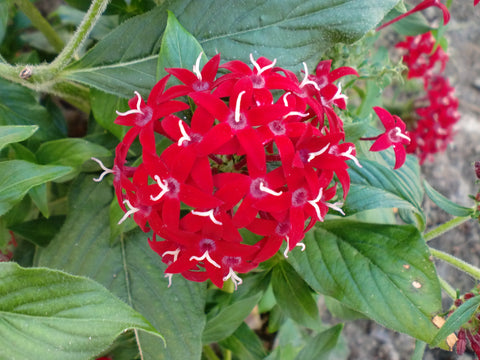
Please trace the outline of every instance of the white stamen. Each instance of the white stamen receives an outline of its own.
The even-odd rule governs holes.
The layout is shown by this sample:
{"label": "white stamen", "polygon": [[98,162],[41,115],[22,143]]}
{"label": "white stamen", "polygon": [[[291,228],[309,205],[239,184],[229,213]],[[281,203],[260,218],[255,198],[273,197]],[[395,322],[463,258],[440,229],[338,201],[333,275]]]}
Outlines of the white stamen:
{"label": "white stamen", "polygon": [[217,220],[214,216],[214,211],[212,208],[211,210],[203,212],[192,210],[191,213],[198,216],[209,217],[212,222],[217,225],[223,225],[223,223]]}
{"label": "white stamen", "polygon": [[96,161],[103,170],[104,170],[98,178],[93,178],[93,181],[98,182],[102,181],[103,179],[107,174],[114,173],[113,169],[109,169],[105,167],[101,160],[98,159],[94,157],[91,157],[91,161],[92,160]]}
{"label": "white stamen", "polygon": [[317,197],[313,200],[308,200],[308,203],[312,206],[313,206],[316,212],[317,216],[320,221],[323,221],[323,217],[321,216],[320,209],[317,203],[320,201],[323,195],[323,188],[320,188]]}
{"label": "white stamen", "polygon": [[266,70],[273,68],[275,66],[277,59],[275,58],[272,63],[262,68],[259,65],[254,59],[252,53],[250,53],[250,60],[257,71],[257,75],[259,75]]}
{"label": "white stamen", "polygon": [[193,67],[193,71],[197,77],[198,79],[198,80],[202,81],[202,76],[200,70],[200,61],[203,54],[203,52],[201,52],[197,58],[196,61],[195,65]]}
{"label": "white stamen", "polygon": [[239,93],[236,101],[235,116],[235,122],[238,123],[240,122],[240,105],[242,96],[247,92],[245,91],[243,91]]}
{"label": "white stamen", "polygon": [[361,165],[356,157],[352,155],[353,150],[355,149],[354,146],[350,146],[348,150],[345,152],[339,154],[340,156],[344,156],[354,161],[354,162],[358,167],[362,168],[362,165]]}
{"label": "white stamen", "polygon": [[290,116],[298,116],[303,117],[307,117],[310,115],[307,113],[303,113],[295,111],[292,111],[283,116],[283,120],[284,119]]}
{"label": "white stamen", "polygon": [[336,202],[332,204],[333,203],[324,202],[325,205],[330,208],[341,213],[341,214],[345,216],[345,214],[341,208],[339,207],[344,205],[343,204],[342,202]]}
{"label": "white stamen", "polygon": [[117,224],[119,225],[125,221],[129,216],[139,211],[140,209],[132,206],[128,199],[126,200],[124,200],[123,203],[126,204],[129,209],[120,220]]}
{"label": "white stamen", "polygon": [[300,247],[302,252],[305,251],[306,247],[306,245],[304,243],[300,242],[296,244],[296,247]]}
{"label": "white stamen", "polygon": [[150,195],[150,199],[154,201],[157,201],[162,198],[162,196],[168,192],[169,191],[168,184],[165,180],[165,182],[162,182],[161,178],[157,175],[155,175],[154,178],[158,185],[162,190],[161,191],[158,195],[154,197],[155,196]]}
{"label": "white stamen", "polygon": [[123,112],[116,111],[117,115],[122,116],[124,116],[132,114],[144,114],[141,110],[140,108],[142,101],[141,95],[136,91],[134,92],[138,99],[137,100],[136,109],[132,109],[122,113]]}
{"label": "white stamen", "polygon": [[170,288],[172,284],[172,280],[173,274],[171,273],[167,273],[163,276],[166,278],[168,278],[168,288]]}
{"label": "white stamen", "polygon": [[410,136],[409,138],[406,134],[402,133],[401,129],[398,127],[396,127],[394,128],[396,132],[395,135],[405,139],[409,141],[411,141]]}
{"label": "white stamen", "polygon": [[278,192],[276,192],[273,190],[272,190],[265,186],[263,182],[260,182],[259,189],[262,191],[274,196],[279,196],[283,193],[282,191]]}
{"label": "white stamen", "polygon": [[316,157],[322,154],[327,150],[330,145],[330,143],[328,143],[328,144],[318,151],[316,152],[309,153],[308,156],[307,162],[309,162],[313,160]]}
{"label": "white stamen", "polygon": [[240,286],[243,282],[243,280],[235,273],[231,267],[230,266],[228,275],[223,278],[223,281],[227,281],[228,279],[232,279],[233,284],[234,282],[235,289],[236,291],[239,284]]}
{"label": "white stamen", "polygon": [[182,136],[179,140],[178,139],[177,145],[180,146],[182,145],[184,141],[191,141],[191,139],[189,135],[187,134],[185,129],[183,125],[183,121],[181,120],[180,119],[178,123]]}
{"label": "white stamen", "polygon": [[194,256],[190,257],[189,261],[195,260],[198,261],[202,261],[206,259],[206,260],[214,266],[218,268],[221,268],[221,266],[212,259],[209,254],[207,249],[201,257]]}
{"label": "white stamen", "polygon": [[306,85],[309,84],[313,86],[319,91],[320,91],[320,89],[317,83],[309,79],[308,78],[308,70],[307,66],[305,62],[303,62],[305,73],[304,79],[302,81],[300,85],[300,88],[302,88]]}
{"label": "white stamen", "polygon": [[341,93],[342,89],[341,87],[341,83],[338,84],[338,89],[336,93],[332,99],[331,98],[331,102],[335,102],[333,101],[340,99],[345,99],[343,100],[347,101],[347,97],[346,95]]}
{"label": "white stamen", "polygon": [[289,106],[287,98],[288,95],[291,95],[291,92],[288,92],[284,94],[283,98],[284,106],[287,107]]}
{"label": "white stamen", "polygon": [[162,258],[167,255],[172,255],[174,258],[173,262],[176,262],[178,257],[179,251],[180,253],[180,248],[175,249],[177,250],[172,251],[168,251],[164,252],[161,256]]}
{"label": "white stamen", "polygon": [[283,254],[285,258],[288,258],[288,254],[290,245],[290,241],[289,236],[284,237],[286,238],[287,245],[285,250]]}

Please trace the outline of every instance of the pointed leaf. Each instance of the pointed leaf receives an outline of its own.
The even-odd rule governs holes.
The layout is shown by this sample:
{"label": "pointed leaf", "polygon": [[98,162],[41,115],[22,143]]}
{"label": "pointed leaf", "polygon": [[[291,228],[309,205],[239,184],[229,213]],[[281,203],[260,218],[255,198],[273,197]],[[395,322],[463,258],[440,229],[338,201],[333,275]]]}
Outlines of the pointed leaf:
{"label": "pointed leaf", "polygon": [[244,322],[240,326],[231,336],[219,342],[220,345],[228,349],[240,359],[245,360],[261,360],[265,358],[266,354],[265,350],[262,343],[260,339],[250,327]]}
{"label": "pointed leaf", "polygon": [[448,213],[455,216],[463,217],[470,216],[474,213],[474,209],[462,206],[455,203],[444,196],[437,191],[425,180],[424,180],[423,184],[427,195],[436,205]]}
{"label": "pointed leaf", "polygon": [[0,345],[3,357],[11,359],[72,359],[85,360],[97,354],[114,340],[123,331],[130,328],[137,328],[161,336],[150,323],[99,284],[90,279],[70,275],[62,272],[44,268],[22,268],[14,263],[0,263]]}
{"label": "pointed leaf", "polygon": [[304,253],[294,250],[288,259],[297,271],[313,289],[336,299],[346,306],[359,312],[385,326],[397,331],[406,333],[423,341],[431,342],[438,331],[431,321],[432,317],[441,310],[440,285],[428,250],[418,230],[411,226],[388,225],[361,223],[345,221],[329,221],[308,233],[305,240],[306,248]]}
{"label": "pointed leaf", "polygon": [[2,215],[10,209],[15,203],[19,202],[30,189],[36,186],[59,178],[70,172],[72,169],[71,167],[61,166],[39,165],[20,160],[14,160],[10,161],[0,162],[0,215]]}
{"label": "pointed leaf", "polygon": [[[157,79],[167,75],[165,68],[174,67],[181,68],[192,69],[198,57],[203,51],[202,47],[198,42],[178,21],[173,13],[169,11],[167,23],[165,31],[163,35],[158,61],[157,70]],[[205,63],[206,56],[202,54],[202,59]]]}
{"label": "pointed leaf", "polygon": [[340,335],[343,328],[343,324],[338,324],[330,328],[321,332],[311,339],[298,355],[295,359],[298,360],[329,360],[332,350],[334,350],[337,344]]}
{"label": "pointed leaf", "polygon": [[38,130],[38,126],[34,125],[28,126],[0,126],[0,150],[5,146],[11,143],[14,143],[22,141],[28,138],[32,135]]}
{"label": "pointed leaf", "polygon": [[420,176],[417,162],[412,157],[408,157],[406,162],[400,169],[394,170],[375,161],[363,159],[360,161],[362,168],[354,166],[349,169],[349,173],[351,178],[351,187],[344,205],[343,209],[347,215],[354,214],[361,211],[379,208],[400,208],[416,214],[421,231],[424,227],[425,219],[421,206],[423,195],[420,184]]}
{"label": "pointed leaf", "polygon": [[158,255],[150,249],[147,240],[148,235],[140,231],[135,231],[121,235],[119,240],[110,245],[109,214],[114,191],[106,182],[96,183],[91,180],[91,175],[80,175],[73,185],[69,197],[69,212],[64,225],[48,247],[40,250],[36,257],[36,263],[41,266],[48,266],[91,278],[102,284],[138,311],[164,335],[166,343],[165,348],[162,341],[155,337],[144,333],[139,334],[139,347],[145,359],[173,359],[177,360],[190,359],[199,359],[202,347],[201,336],[205,322],[204,308],[205,304],[205,285],[184,280],[180,275],[174,276],[172,285],[168,288],[168,281],[164,276],[165,266]]}

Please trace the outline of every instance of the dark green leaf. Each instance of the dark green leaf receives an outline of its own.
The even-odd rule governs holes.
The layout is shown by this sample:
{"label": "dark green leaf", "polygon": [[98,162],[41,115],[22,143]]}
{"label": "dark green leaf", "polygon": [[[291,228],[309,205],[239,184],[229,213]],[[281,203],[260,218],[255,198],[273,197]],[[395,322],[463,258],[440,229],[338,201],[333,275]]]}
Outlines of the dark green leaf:
{"label": "dark green leaf", "polygon": [[339,324],[332,327],[327,330],[321,332],[311,339],[298,355],[295,359],[298,360],[326,360],[331,359],[331,351],[335,349],[340,335],[343,328],[343,324]]}
{"label": "dark green leaf", "polygon": [[338,42],[351,43],[357,40],[370,30],[374,28],[398,1],[394,0],[319,0],[315,1],[293,0],[288,1],[276,0],[254,0],[246,2],[234,0],[225,0],[220,4],[214,0],[206,0],[200,1],[172,1],[168,8],[176,15],[179,21],[199,42],[209,57],[221,52],[223,61],[237,59],[247,61],[251,52],[255,58],[262,56],[278,60],[277,64],[283,67],[291,67],[300,70],[300,64],[305,60],[311,67],[316,65],[323,52]]}
{"label": "dark green leaf", "polygon": [[39,130],[34,134],[33,138],[39,141],[44,141],[60,137],[62,136],[51,120],[51,117],[45,108],[41,106],[38,102],[36,94],[32,91],[24,87],[0,78],[0,125],[21,125],[38,126]]}
{"label": "dark green leaf", "polygon": [[11,143],[14,143],[22,141],[28,138],[32,135],[38,130],[38,126],[34,125],[28,126],[0,126],[0,150],[5,146]]}
{"label": "dark green leaf", "polygon": [[297,273],[287,261],[281,261],[273,268],[272,283],[272,287],[277,303],[285,313],[295,321],[305,326],[313,328],[317,328],[320,323],[317,306],[310,289],[303,279]]}
{"label": "dark green leaf", "polygon": [[480,296],[476,296],[471,298],[466,301],[460,306],[449,316],[447,320],[440,329],[433,340],[431,342],[432,346],[438,346],[449,335],[453,333],[459,329],[463,324],[467,323],[478,308],[480,304]]}
{"label": "dark green leaf", "polygon": [[407,161],[401,168],[396,170],[382,165],[376,161],[361,159],[360,162],[362,167],[353,166],[348,170],[351,178],[351,187],[343,208],[347,215],[353,214],[360,211],[379,208],[401,208],[409,211],[415,214],[418,220],[420,229],[423,230],[425,222],[425,218],[421,206],[423,195],[420,184],[420,178],[418,164],[412,157],[408,157]]}
{"label": "dark green leaf", "polygon": [[64,270],[70,273],[87,276],[101,283],[143,315],[164,335],[167,347],[157,338],[144,333],[139,333],[139,346],[145,359],[173,359],[177,360],[190,359],[199,359],[202,347],[201,336],[205,322],[204,308],[205,304],[205,285],[184,280],[180,275],[174,276],[172,286],[168,288],[168,280],[164,278],[165,265],[161,261],[160,256],[151,250],[147,241],[148,235],[140,231],[134,231],[123,235],[111,246],[109,236],[109,210],[113,195],[113,190],[106,182],[96,183],[91,180],[91,175],[80,175],[73,185],[69,197],[69,212],[64,225],[48,247],[40,250],[36,257],[36,264]]}
{"label": "dark green leaf", "polygon": [[71,167],[61,166],[39,165],[20,160],[14,160],[10,161],[0,162],[0,215],[2,215],[12,207],[15,203],[19,202],[30,189],[41,184],[57,179],[69,173],[72,169]]}
{"label": "dark green leaf", "polygon": [[18,224],[10,227],[11,230],[25,238],[34,244],[41,247],[47,246],[54,237],[60,228],[63,224],[65,220],[65,216],[53,216],[48,219],[37,219]]}
{"label": "dark green leaf", "polygon": [[462,206],[455,203],[444,196],[437,191],[424,179],[423,185],[426,193],[429,198],[439,207],[448,213],[452,215],[460,217],[464,217],[472,215],[474,211],[474,209]]}
{"label": "dark green leaf", "polygon": [[90,92],[91,105],[93,114],[96,122],[104,128],[112,133],[120,140],[122,140],[128,129],[126,126],[118,125],[113,122],[117,118],[116,110],[123,108],[128,108],[128,103],[126,99],[110,94],[92,88]]}
{"label": "dark green leaf", "polygon": [[[166,28],[163,36],[158,60],[157,71],[157,79],[167,75],[165,68],[176,67],[192,69],[198,56],[204,51],[198,42],[178,21],[173,13],[169,11]],[[202,60],[206,61],[206,56],[202,54]]]}
{"label": "dark green leaf", "polygon": [[256,294],[236,301],[224,307],[212,318],[208,320],[202,337],[202,341],[207,344],[221,340],[231,335],[236,330],[258,302],[260,300],[262,293],[258,291]]}
{"label": "dark green leaf", "polygon": [[0,263],[0,346],[2,350],[2,357],[10,359],[23,359],[27,360],[42,359],[60,360],[71,359],[85,360],[97,354],[112,342],[124,329],[137,328],[161,336],[148,321],[121,301],[99,284],[90,279],[71,275],[62,272],[44,268],[22,268],[14,263]]}
{"label": "dark green leaf", "polygon": [[255,333],[246,323],[242,323],[238,329],[229,337],[219,342],[220,345],[230,350],[238,359],[245,360],[261,360],[265,358],[266,354],[265,350],[261,341]]}
{"label": "dark green leaf", "polygon": [[49,210],[48,203],[47,184],[45,183],[34,187],[30,189],[28,193],[33,202],[37,207],[44,217],[47,218],[51,215]]}
{"label": "dark green leaf", "polygon": [[431,321],[434,315],[441,311],[440,285],[428,250],[418,230],[411,226],[371,224],[346,221],[328,221],[308,233],[305,240],[306,248],[305,252],[293,250],[289,260],[297,271],[313,289],[336,299],[346,306],[357,311],[387,327],[427,342],[432,341],[438,331]]}

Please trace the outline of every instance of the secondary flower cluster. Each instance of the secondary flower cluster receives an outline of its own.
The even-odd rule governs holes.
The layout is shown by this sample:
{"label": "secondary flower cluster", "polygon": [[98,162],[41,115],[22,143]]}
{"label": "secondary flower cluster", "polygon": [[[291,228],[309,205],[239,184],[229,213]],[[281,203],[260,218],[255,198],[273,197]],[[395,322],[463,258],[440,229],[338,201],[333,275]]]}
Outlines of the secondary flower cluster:
{"label": "secondary flower cluster", "polygon": [[[472,315],[469,321],[462,325],[457,334],[458,340],[456,346],[456,350],[458,355],[462,355],[465,351],[468,344],[478,357],[480,357],[480,314],[477,312]],[[470,299],[478,295],[478,287],[471,292],[465,294],[459,298],[455,300],[453,308],[449,313],[450,315],[465,302]]]}
{"label": "secondary flower cluster", "polygon": [[423,80],[423,87],[427,95],[417,101],[415,107],[415,122],[409,132],[411,139],[411,143],[407,148],[407,152],[416,154],[422,164],[426,159],[431,159],[434,154],[444,151],[453,138],[453,127],[460,117],[458,111],[458,100],[454,94],[454,88],[450,86],[449,80],[442,74],[448,61],[448,55],[439,47],[435,48],[435,40],[432,34],[430,32],[414,37],[406,37],[405,41],[399,43],[395,46],[405,50],[403,60],[409,69],[408,78],[417,78]]}
{"label": "secondary flower cluster", "polygon": [[[334,82],[345,75],[358,75],[354,69],[346,67],[331,70],[331,60],[318,63],[315,74],[309,75],[306,65],[300,81],[292,71],[275,66],[275,62],[262,57],[256,60],[251,56],[252,67],[236,59],[220,66],[220,55],[211,58],[201,70],[199,57],[192,71],[179,68],[165,69],[169,74],[156,84],[145,102],[137,91],[129,103],[130,110],[118,113],[115,123],[131,127],[117,148],[113,170],[106,169],[98,181],[107,173],[113,173],[116,194],[125,215],[120,222],[131,216],[144,232],[153,231],[150,246],[168,266],[165,271],[168,278],[178,273],[193,281],[210,280],[219,287],[230,278],[236,286],[242,282],[237,273],[246,273],[274,255],[286,241],[285,255],[296,246],[305,247],[301,242],[305,233],[318,221],[323,221],[329,209],[342,213],[337,197],[346,197],[350,184],[347,160],[359,165],[354,144],[344,142],[343,124],[333,108],[346,109],[346,97]],[[127,165],[127,153],[137,137],[142,147],[141,162],[132,166]],[[166,87],[170,76],[178,79],[182,84]],[[169,145],[165,149],[165,139],[169,139]]]}

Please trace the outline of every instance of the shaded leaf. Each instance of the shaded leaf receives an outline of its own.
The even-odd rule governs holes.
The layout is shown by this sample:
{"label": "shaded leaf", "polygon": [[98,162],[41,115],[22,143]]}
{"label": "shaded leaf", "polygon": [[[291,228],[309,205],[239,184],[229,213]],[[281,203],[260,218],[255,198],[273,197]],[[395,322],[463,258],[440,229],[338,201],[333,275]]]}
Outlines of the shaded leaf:
{"label": "shaded leaf", "polygon": [[2,215],[12,207],[15,203],[19,202],[30,189],[41,184],[60,178],[70,172],[73,168],[65,166],[41,165],[35,164],[21,160],[13,160],[9,161],[0,162],[0,215]]}
{"label": "shaded leaf", "polygon": [[113,190],[106,182],[96,183],[91,180],[91,175],[80,175],[73,185],[69,197],[69,212],[64,225],[48,247],[39,251],[35,259],[35,264],[64,270],[70,273],[87,276],[101,283],[143,315],[154,326],[160,330],[165,339],[167,347],[156,337],[143,333],[139,333],[139,346],[145,359],[199,359],[202,347],[201,336],[205,322],[204,308],[205,304],[205,284],[190,282],[179,276],[174,276],[172,286],[168,288],[168,280],[164,278],[165,265],[161,262],[161,258],[150,249],[147,240],[148,235],[138,230],[123,235],[111,246],[109,236],[109,210],[113,195]]}
{"label": "shaded leaf", "polygon": [[65,216],[53,216],[48,219],[38,219],[32,220],[19,224],[10,227],[11,230],[20,235],[35,245],[43,247],[48,245],[63,224],[65,220]]}
{"label": "shaded leaf", "polygon": [[261,360],[265,358],[266,354],[265,350],[262,343],[260,339],[250,327],[246,323],[242,323],[238,328],[232,335],[225,339],[219,342],[220,345],[230,350],[234,355],[240,359],[245,360]]}
{"label": "shaded leaf", "polygon": [[331,351],[335,349],[340,335],[343,328],[343,324],[339,324],[321,332],[311,339],[304,348],[300,352],[295,359],[298,360],[326,360],[331,359]]}
{"label": "shaded leaf", "polygon": [[376,321],[384,326],[430,343],[438,331],[431,321],[432,316],[441,311],[440,287],[433,263],[429,258],[430,254],[418,230],[411,226],[371,224],[343,221],[328,221],[307,234],[305,239],[306,249],[304,253],[294,250],[288,259],[297,271],[313,289],[336,299],[346,306],[355,310]]}
{"label": "shaded leaf", "polygon": [[462,206],[455,203],[444,196],[437,191],[424,179],[423,185],[426,193],[429,198],[439,207],[448,213],[455,216],[463,217],[470,216],[474,213],[474,209]]}
{"label": "shaded leaf", "polygon": [[38,130],[38,126],[34,125],[28,126],[0,126],[0,150],[5,146],[11,143],[14,143],[22,141],[28,138],[32,135]]}
{"label": "shaded leaf", "polygon": [[148,321],[97,283],[92,280],[45,268],[22,268],[14,263],[0,263],[0,343],[3,357],[11,359],[73,359],[83,360],[94,356],[111,343],[124,329],[137,328],[161,336]]}

